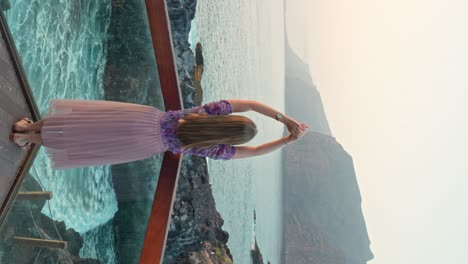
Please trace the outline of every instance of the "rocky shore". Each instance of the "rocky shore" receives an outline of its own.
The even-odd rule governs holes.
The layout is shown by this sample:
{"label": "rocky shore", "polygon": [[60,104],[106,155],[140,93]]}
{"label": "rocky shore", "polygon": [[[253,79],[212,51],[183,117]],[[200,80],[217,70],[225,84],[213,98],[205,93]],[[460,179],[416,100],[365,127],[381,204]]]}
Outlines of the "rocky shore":
{"label": "rocky shore", "polygon": [[[263,255],[261,253],[259,248],[258,247],[256,237],[255,239],[254,248],[252,249],[251,250],[252,263],[255,264],[264,264]],[[269,260],[267,263],[270,264]]]}
{"label": "rocky shore", "polygon": [[206,162],[206,158],[187,155],[183,159],[177,190],[176,198],[174,204],[164,259],[164,263],[206,263],[195,258],[205,256],[206,251],[215,253],[210,255],[219,263],[232,263],[233,259],[229,249],[226,245],[229,237],[228,233],[222,230],[224,222],[219,213],[216,209],[208,174]]}
{"label": "rocky shore", "polygon": [[[222,230],[223,220],[216,209],[208,174],[206,158],[188,155],[183,158],[170,225],[163,263],[212,263],[232,263],[232,257],[226,244],[229,237],[228,233]],[[120,0],[112,2],[111,24],[109,28],[108,59],[104,74],[104,87],[106,100],[123,101],[151,105],[164,110],[151,39],[146,19],[143,1]],[[114,222],[119,263],[138,263],[154,193],[156,181],[162,157],[152,158],[131,163],[114,165],[111,167],[114,186],[117,195],[118,207]],[[197,97],[194,82],[195,57],[188,42],[191,21],[195,14],[196,0],[167,0],[177,68],[185,109],[201,104],[200,90]]]}
{"label": "rocky shore", "polygon": [[[263,256],[260,251],[259,247],[258,247],[256,238],[254,235],[254,247],[255,248],[251,249],[251,255],[252,263],[255,264],[264,264]],[[255,234],[256,220],[256,212],[254,209],[254,232]],[[268,264],[270,264],[270,261],[267,261]]]}
{"label": "rocky shore", "polygon": [[200,106],[203,100],[203,90],[201,84],[202,77],[204,69],[204,60],[202,51],[202,47],[201,43],[197,43],[196,46],[196,52],[195,56],[196,64],[193,71],[193,82],[195,90],[195,104]]}

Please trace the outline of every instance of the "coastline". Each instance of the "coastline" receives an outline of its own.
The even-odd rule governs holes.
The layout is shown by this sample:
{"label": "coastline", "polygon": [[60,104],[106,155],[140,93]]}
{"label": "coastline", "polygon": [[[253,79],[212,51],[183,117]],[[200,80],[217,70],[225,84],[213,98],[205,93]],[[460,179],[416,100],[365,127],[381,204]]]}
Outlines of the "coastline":
{"label": "coastline", "polygon": [[282,263],[321,263],[325,261],[333,263],[365,264],[374,257],[370,247],[370,241],[361,207],[362,200],[352,158],[332,134],[324,110],[320,94],[310,75],[308,65],[293,51],[285,33],[286,76],[285,80],[288,97],[286,97],[286,112],[307,122],[316,121],[311,123],[311,131],[301,139],[303,144],[294,144],[282,151],[284,165],[283,174],[282,191],[283,195],[282,206],[283,227],[281,255]]}
{"label": "coastline", "polygon": [[[227,245],[229,234],[222,230],[223,220],[217,210],[209,181],[206,158],[195,156],[184,156],[170,223],[164,258],[164,263],[193,263],[207,258],[207,245],[217,252],[216,258],[224,263],[232,263],[232,256]],[[111,23],[109,27],[108,56],[103,79],[106,100],[123,101],[155,106],[162,110],[163,102],[150,36],[146,19],[138,15],[130,16],[128,14],[141,14],[144,4],[129,1],[119,1],[112,4]],[[112,177],[118,201],[118,210],[113,221],[119,263],[137,263],[142,244],[134,242],[143,239],[146,231],[146,221],[149,215],[162,155],[132,163],[111,165]],[[169,1],[168,6],[177,68],[185,109],[201,104],[200,87],[197,94],[193,82],[195,58],[188,42],[188,36],[190,29],[190,22],[195,16],[196,0],[190,1]]]}

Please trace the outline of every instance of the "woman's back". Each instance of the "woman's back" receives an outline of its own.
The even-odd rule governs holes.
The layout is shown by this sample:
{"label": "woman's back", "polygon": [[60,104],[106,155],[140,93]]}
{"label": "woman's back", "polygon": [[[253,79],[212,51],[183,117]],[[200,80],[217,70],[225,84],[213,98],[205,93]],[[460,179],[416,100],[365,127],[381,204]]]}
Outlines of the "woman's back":
{"label": "woman's back", "polygon": [[221,100],[204,104],[204,105],[182,110],[170,110],[165,113],[161,121],[161,133],[163,142],[169,151],[173,152],[174,154],[179,153],[184,153],[201,156],[209,157],[215,159],[222,159],[226,160],[231,158],[235,153],[235,148],[233,145],[225,144],[216,144],[211,147],[206,149],[196,148],[191,148],[185,151],[182,150],[183,146],[182,142],[177,137],[177,128],[182,118],[191,113],[197,114],[218,115],[228,115],[232,113],[232,108],[230,104],[227,100]]}

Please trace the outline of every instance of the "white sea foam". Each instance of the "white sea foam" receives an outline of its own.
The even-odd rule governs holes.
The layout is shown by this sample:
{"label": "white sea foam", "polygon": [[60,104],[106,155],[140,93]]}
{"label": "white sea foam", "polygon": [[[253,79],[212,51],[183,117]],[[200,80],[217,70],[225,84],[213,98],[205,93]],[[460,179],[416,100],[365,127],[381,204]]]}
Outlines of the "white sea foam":
{"label": "white sea foam", "polygon": [[[97,17],[97,14],[107,14],[110,18],[110,4],[86,2],[81,6],[72,1],[64,2],[60,5],[54,5],[44,2],[15,1],[7,14],[8,21],[20,54],[23,58],[23,64],[41,113],[47,113],[49,100],[55,98],[101,99],[103,65],[105,64],[105,40],[106,27],[95,26],[100,21],[105,24],[109,22],[109,18]],[[55,219],[66,223],[68,228],[73,228],[79,232],[85,232],[111,219],[117,210],[117,204],[111,180],[109,166],[64,170],[53,170],[44,151],[41,151],[32,167],[39,173],[34,177],[39,177],[44,181],[47,188],[54,193],[54,197],[51,201],[52,212]],[[45,207],[43,213],[49,216],[49,210]],[[97,12],[104,7],[105,12]]]}
{"label": "white sea foam", "polygon": [[189,37],[188,41],[190,45],[191,50],[194,51],[195,51],[196,44],[199,40],[198,39],[198,34],[197,32],[195,20],[192,20],[191,24],[191,28],[189,33]]}
{"label": "white sea foam", "polygon": [[[104,66],[106,62],[106,33],[110,19],[111,2],[103,0],[95,1],[62,1],[58,4],[45,1],[37,1],[15,0],[6,14],[7,19],[31,87],[40,111],[43,116],[47,113],[50,99],[57,98],[92,99],[98,100],[103,98],[102,78]],[[117,210],[117,202],[111,179],[110,166],[100,166],[77,169],[54,170],[43,149],[41,149],[31,169],[31,174],[42,182],[47,190],[53,192],[53,198],[50,202],[50,212],[48,206],[44,206],[43,213],[52,217],[56,220],[65,222],[67,228],[73,228],[81,234],[111,220]],[[113,251],[113,241],[109,241],[107,245],[97,245],[85,240],[86,249],[98,246],[105,247],[107,251]],[[112,234],[108,240],[114,239]]]}

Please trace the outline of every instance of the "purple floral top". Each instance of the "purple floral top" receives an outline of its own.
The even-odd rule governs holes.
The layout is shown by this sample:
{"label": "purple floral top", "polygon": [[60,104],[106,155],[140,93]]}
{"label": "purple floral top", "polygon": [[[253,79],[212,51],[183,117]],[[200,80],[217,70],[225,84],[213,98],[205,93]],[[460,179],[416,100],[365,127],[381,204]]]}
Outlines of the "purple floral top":
{"label": "purple floral top", "polygon": [[213,146],[204,150],[199,150],[195,148],[185,151],[181,151],[181,142],[176,137],[176,129],[179,119],[183,117],[187,113],[206,113],[209,115],[226,115],[232,113],[232,105],[226,100],[220,100],[184,110],[168,110],[163,116],[161,120],[161,130],[163,143],[167,146],[169,150],[175,154],[178,153],[186,153],[199,156],[203,156],[215,159],[220,159],[227,160],[232,158],[236,152],[235,146],[224,144],[213,145]]}

